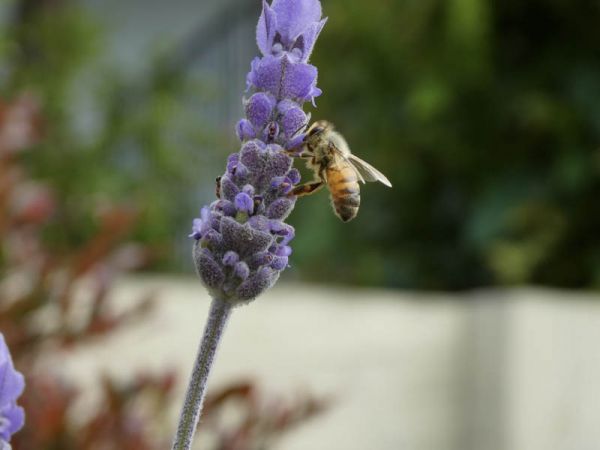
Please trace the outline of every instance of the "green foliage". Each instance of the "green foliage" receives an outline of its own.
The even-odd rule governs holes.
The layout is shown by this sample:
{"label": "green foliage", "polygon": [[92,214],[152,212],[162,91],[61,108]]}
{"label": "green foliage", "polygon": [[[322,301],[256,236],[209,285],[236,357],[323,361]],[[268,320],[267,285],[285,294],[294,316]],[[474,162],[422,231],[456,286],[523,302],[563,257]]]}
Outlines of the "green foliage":
{"label": "green foliage", "polygon": [[103,33],[88,12],[71,2],[34,0],[15,3],[16,19],[2,30],[6,51],[0,54],[10,71],[8,79],[2,88],[3,94],[10,97],[13,92],[29,91],[35,93],[43,106],[44,124],[44,138],[28,156],[27,164],[35,177],[48,180],[69,206],[61,220],[61,226],[46,232],[57,252],[82,242],[90,232],[95,217],[107,203],[117,201],[136,211],[141,216],[134,232],[135,238],[153,246],[160,254],[154,265],[154,269],[173,267],[172,247],[176,236],[184,236],[191,218],[198,208],[190,194],[197,186],[204,156],[196,150],[211,139],[198,128],[198,121],[190,120],[189,106],[185,101],[187,96],[196,94],[198,88],[173,71],[169,71],[166,62],[157,57],[142,76],[131,77],[104,62]]}
{"label": "green foliage", "polygon": [[600,239],[597,232],[600,222],[600,77],[598,5],[591,2],[523,1],[511,0],[493,5],[483,0],[444,0],[357,2],[330,0],[323,5],[330,18],[312,60],[320,71],[319,85],[324,91],[313,117],[331,119],[346,136],[355,152],[390,176],[394,189],[369,184],[363,190],[363,203],[357,219],[346,226],[324,211],[325,195],[300,201],[292,221],[298,224],[295,263],[312,278],[428,289],[455,289],[494,284],[535,283],[569,287],[600,286]]}
{"label": "green foliage", "polygon": [[[378,2],[326,0],[323,6],[329,19],[312,58],[320,73],[319,85],[324,92],[312,117],[331,120],[348,139],[355,152],[390,176],[394,189],[372,184],[364,187],[358,219],[344,225],[331,214],[325,192],[300,200],[291,220],[297,227],[292,263],[297,274],[304,279],[431,289],[459,289],[485,285],[530,283],[569,287],[600,287],[600,241],[596,232],[600,224],[600,76],[598,4],[587,1],[509,0],[493,5],[483,0],[382,0]],[[222,165],[222,154],[199,151],[204,146],[224,148],[197,126],[202,120],[185,99],[199,95],[199,88],[158,58],[143,76],[131,79],[101,62],[103,36],[93,19],[67,1],[20,0],[22,14],[0,38],[2,92],[6,95],[26,89],[38,94],[44,107],[45,136],[27,162],[36,177],[49,180],[68,205],[60,227],[46,233],[57,250],[83,242],[90,232],[97,210],[111,200],[124,200],[142,216],[134,232],[135,238],[163,249],[157,269],[181,266],[173,250],[175,238],[183,236],[200,202],[193,194],[199,186],[211,193],[213,174],[202,167]]]}

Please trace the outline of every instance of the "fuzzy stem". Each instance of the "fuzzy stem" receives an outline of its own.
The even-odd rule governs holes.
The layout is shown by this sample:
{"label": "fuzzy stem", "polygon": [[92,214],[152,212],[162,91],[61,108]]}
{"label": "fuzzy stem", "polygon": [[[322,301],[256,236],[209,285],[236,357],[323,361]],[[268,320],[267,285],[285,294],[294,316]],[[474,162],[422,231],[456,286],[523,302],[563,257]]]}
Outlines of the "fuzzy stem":
{"label": "fuzzy stem", "polygon": [[218,345],[222,336],[225,326],[231,310],[231,306],[228,302],[215,298],[211,304],[209,315],[189,383],[179,421],[177,432],[173,443],[172,450],[191,450],[194,435],[200,415],[205,394],[205,390],[208,377]]}

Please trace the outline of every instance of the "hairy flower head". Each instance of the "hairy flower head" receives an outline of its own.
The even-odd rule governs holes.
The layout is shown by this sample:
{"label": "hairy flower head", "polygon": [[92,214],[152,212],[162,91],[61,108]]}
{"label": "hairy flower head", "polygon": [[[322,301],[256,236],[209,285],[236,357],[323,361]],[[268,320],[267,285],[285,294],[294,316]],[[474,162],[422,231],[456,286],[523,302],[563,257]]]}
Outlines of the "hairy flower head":
{"label": "hairy flower head", "polygon": [[274,0],[270,6],[265,0],[257,28],[257,44],[263,56],[253,59],[247,78],[247,96],[244,100],[245,118],[237,123],[236,132],[241,142],[241,149],[228,157],[225,173],[220,178],[219,199],[201,209],[200,217],[193,221],[191,237],[195,238],[194,257],[198,274],[213,296],[235,304],[250,301],[274,284],[283,270],[288,266],[288,259],[292,252],[290,243],[294,236],[294,228],[285,222],[295,203],[295,198],[289,194],[300,179],[300,173],[292,167],[292,160],[285,150],[306,126],[309,118],[301,107],[305,102],[313,100],[322,93],[316,86],[317,68],[307,63],[315,42],[326,21],[321,19],[321,6],[319,0]]}
{"label": "hairy flower head", "polygon": [[3,336],[0,332],[0,450],[6,450],[11,448],[9,443],[12,435],[21,429],[24,424],[24,410],[16,404],[16,400],[22,393],[25,385],[23,375],[15,370],[9,350]]}

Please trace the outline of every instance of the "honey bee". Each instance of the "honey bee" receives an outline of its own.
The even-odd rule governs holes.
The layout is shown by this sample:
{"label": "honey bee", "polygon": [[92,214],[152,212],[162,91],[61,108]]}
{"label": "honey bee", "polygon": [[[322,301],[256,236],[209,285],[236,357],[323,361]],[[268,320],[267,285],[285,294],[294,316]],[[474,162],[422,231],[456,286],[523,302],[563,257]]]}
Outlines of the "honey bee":
{"label": "honey bee", "polygon": [[332,124],[326,121],[317,121],[310,126],[304,137],[299,154],[293,149],[294,156],[306,159],[307,167],[314,171],[316,180],[296,187],[290,195],[301,196],[310,195],[326,185],[330,192],[332,206],[336,215],[345,223],[356,217],[360,204],[360,192],[359,181],[363,183],[378,181],[389,187],[393,186],[386,176],[369,164],[352,154],[346,141],[334,128]]}

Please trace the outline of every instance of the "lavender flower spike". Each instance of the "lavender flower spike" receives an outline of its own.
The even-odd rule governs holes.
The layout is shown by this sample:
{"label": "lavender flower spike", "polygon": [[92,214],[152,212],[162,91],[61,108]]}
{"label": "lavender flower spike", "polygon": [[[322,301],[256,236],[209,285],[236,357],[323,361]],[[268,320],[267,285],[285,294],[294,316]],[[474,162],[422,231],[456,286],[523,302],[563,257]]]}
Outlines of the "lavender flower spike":
{"label": "lavender flower spike", "polygon": [[325,22],[321,17],[321,6],[319,0],[274,0],[270,7],[265,1],[257,28],[257,44],[263,56],[253,60],[247,77],[248,97],[244,102],[246,117],[237,124],[236,131],[242,143],[241,150],[229,156],[225,173],[220,179],[220,198],[202,209],[200,218],[194,220],[191,237],[196,239],[194,257],[198,274],[212,296],[233,305],[249,302],[274,284],[287,265],[291,249],[289,245],[295,230],[284,222],[294,206],[295,198],[287,196],[299,180],[299,174],[292,166],[292,160],[284,151],[290,142],[306,125],[309,119],[302,109],[303,102],[312,100],[322,92],[316,87],[317,69],[308,63],[315,41]]}
{"label": "lavender flower spike", "polygon": [[10,442],[11,436],[22,428],[25,417],[23,409],[16,404],[16,400],[22,393],[25,385],[23,375],[15,370],[9,350],[3,336],[0,332],[0,450],[11,450]]}
{"label": "lavender flower spike", "polygon": [[264,1],[256,32],[258,47],[263,56],[253,59],[247,78],[247,96],[244,100],[245,116],[234,128],[242,144],[239,152],[231,154],[227,161],[225,173],[219,179],[217,200],[201,209],[200,218],[194,219],[190,236],[195,239],[194,257],[197,273],[213,298],[210,313],[191,378],[173,446],[173,450],[189,450],[201,410],[209,370],[231,308],[249,302],[273,285],[288,265],[288,259],[292,252],[290,244],[294,236],[294,227],[284,222],[295,205],[295,198],[289,194],[300,181],[300,176],[286,150],[293,147],[310,119],[301,107],[322,93],[316,86],[317,68],[307,63],[316,40],[326,21],[322,18],[320,0],[273,0],[271,5]]}

